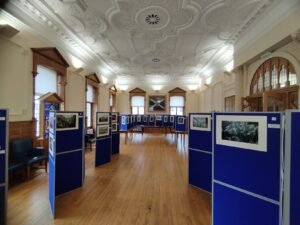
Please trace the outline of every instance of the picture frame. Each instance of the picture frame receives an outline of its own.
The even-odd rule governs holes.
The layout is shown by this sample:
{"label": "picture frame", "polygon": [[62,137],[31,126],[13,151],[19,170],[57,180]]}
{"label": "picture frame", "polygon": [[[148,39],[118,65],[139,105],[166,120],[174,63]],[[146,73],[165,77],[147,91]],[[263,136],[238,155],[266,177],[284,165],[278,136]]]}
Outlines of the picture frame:
{"label": "picture frame", "polygon": [[267,116],[231,115],[216,115],[216,144],[251,150],[259,151],[263,152],[267,152]]}
{"label": "picture frame", "polygon": [[167,123],[168,121],[168,116],[164,116],[164,123]]}
{"label": "picture frame", "polygon": [[151,112],[164,112],[166,109],[166,96],[162,95],[157,95],[155,96],[149,96],[148,103],[148,111]]}
{"label": "picture frame", "polygon": [[192,114],[190,118],[190,129],[192,130],[207,131],[211,131],[211,115],[206,115]]}
{"label": "picture frame", "polygon": [[55,141],[54,137],[52,133],[50,133],[49,136],[49,154],[52,156],[54,156],[55,148]]}
{"label": "picture frame", "polygon": [[139,114],[137,117],[137,122],[141,122],[141,116]]}
{"label": "picture frame", "polygon": [[97,125],[96,130],[96,137],[101,137],[110,135],[109,134],[109,125],[107,124],[103,125]]}
{"label": "picture frame", "polygon": [[116,123],[112,123],[111,127],[112,125],[112,132],[117,132],[118,130],[118,124]]}
{"label": "picture frame", "polygon": [[117,123],[118,121],[118,113],[113,112],[112,114],[111,112],[111,122],[113,123]]}
{"label": "picture frame", "polygon": [[78,128],[78,113],[56,113],[56,131],[74,130],[77,130]]}
{"label": "picture frame", "polygon": [[109,113],[99,112],[98,111],[96,117],[97,125],[102,124],[109,124]]}
{"label": "picture frame", "polygon": [[129,124],[130,120],[130,117],[129,119],[130,116],[126,116],[126,124]]}
{"label": "picture frame", "polygon": [[181,116],[177,117],[177,124],[184,124],[185,117]]}

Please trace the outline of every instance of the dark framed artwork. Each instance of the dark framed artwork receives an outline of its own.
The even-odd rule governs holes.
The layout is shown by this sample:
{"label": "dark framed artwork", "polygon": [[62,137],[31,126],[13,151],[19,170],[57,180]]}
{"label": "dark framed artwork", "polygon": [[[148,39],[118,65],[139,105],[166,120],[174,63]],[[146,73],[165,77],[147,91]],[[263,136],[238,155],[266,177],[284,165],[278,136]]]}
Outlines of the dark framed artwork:
{"label": "dark framed artwork", "polygon": [[149,96],[149,100],[148,105],[149,106],[148,111],[151,112],[164,112],[166,108],[165,109],[166,105],[166,97],[164,96]]}

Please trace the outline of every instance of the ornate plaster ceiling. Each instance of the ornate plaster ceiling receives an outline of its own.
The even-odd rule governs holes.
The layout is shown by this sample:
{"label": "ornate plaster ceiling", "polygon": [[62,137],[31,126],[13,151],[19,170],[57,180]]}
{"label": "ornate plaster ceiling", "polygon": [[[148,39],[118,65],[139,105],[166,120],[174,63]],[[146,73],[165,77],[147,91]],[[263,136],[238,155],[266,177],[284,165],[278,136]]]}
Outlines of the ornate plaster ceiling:
{"label": "ornate plaster ceiling", "polygon": [[118,84],[133,86],[143,86],[157,84],[176,86],[183,84],[195,84],[201,79],[212,75],[214,71],[221,70],[232,60],[233,48],[234,43],[245,33],[250,25],[260,19],[261,15],[279,0],[134,0],[12,0],[7,9],[12,15],[31,27],[31,30],[73,55],[83,62],[85,66],[94,68],[99,73],[109,79],[112,84],[118,79]]}

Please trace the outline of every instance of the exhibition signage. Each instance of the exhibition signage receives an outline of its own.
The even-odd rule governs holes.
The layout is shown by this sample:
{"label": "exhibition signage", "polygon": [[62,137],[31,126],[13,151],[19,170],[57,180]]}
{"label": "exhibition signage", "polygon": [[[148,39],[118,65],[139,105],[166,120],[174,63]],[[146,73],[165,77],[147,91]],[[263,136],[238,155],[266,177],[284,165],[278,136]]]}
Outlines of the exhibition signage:
{"label": "exhibition signage", "polygon": [[61,194],[65,193],[82,186],[84,178],[84,148],[83,117],[83,112],[70,112],[50,111],[49,116],[49,195],[50,207],[53,215],[55,218],[55,197]]}

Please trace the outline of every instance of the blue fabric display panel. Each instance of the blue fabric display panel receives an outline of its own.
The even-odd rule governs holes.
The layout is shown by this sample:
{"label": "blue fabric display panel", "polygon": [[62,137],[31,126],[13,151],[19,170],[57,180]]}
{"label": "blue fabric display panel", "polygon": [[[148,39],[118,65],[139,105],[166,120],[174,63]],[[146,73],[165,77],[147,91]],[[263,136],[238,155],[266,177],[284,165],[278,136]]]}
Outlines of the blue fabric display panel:
{"label": "blue fabric display panel", "polygon": [[[96,136],[96,150],[95,165],[96,167],[102,165],[111,161],[112,149],[112,139],[111,124],[111,120],[110,113],[108,112],[97,112],[96,117],[97,117]],[[130,116],[126,115],[122,115],[121,120],[121,128],[123,125],[124,129],[127,128],[128,130],[132,120]]]}
{"label": "blue fabric display panel", "polygon": [[128,131],[129,129],[129,124],[128,126],[129,122],[129,116],[127,115],[121,115],[120,118],[120,131]]}
{"label": "blue fabric display panel", "polygon": [[186,116],[175,116],[174,120],[175,126],[174,130],[179,132],[183,132],[186,131],[187,125]]}
{"label": "blue fabric display panel", "polygon": [[191,113],[189,116],[190,125],[189,123],[189,166],[189,182],[190,184],[211,193],[212,181],[212,128],[211,130],[212,125],[211,114],[209,113]]}
{"label": "blue fabric display panel", "polygon": [[285,140],[285,159],[284,190],[284,206],[283,225],[296,225],[300,224],[300,162],[300,125],[300,111],[287,111],[286,114]]}
{"label": "blue fabric display panel", "polygon": [[83,185],[84,175],[84,146],[83,141],[84,137],[83,130],[83,112],[68,112],[50,111],[49,118],[49,198],[50,206],[53,216],[55,216],[55,197],[59,195],[73,190]]}
{"label": "blue fabric display panel", "polygon": [[8,153],[7,155],[8,149],[8,143],[7,139],[8,129],[8,111],[6,110],[0,110],[0,224],[4,224],[6,223],[7,199],[8,176],[7,168],[8,166]]}
{"label": "blue fabric display panel", "polygon": [[163,115],[163,119],[162,117],[163,121],[163,126],[167,127],[168,125],[169,127],[169,115]]}
{"label": "blue fabric display panel", "polygon": [[156,126],[163,126],[163,118],[164,120],[163,115],[156,115],[155,119],[156,121]]}
{"label": "blue fabric display panel", "polygon": [[147,115],[143,115],[142,118],[142,125],[147,126],[148,126],[149,118],[149,116]]}
{"label": "blue fabric display panel", "polygon": [[213,225],[278,225],[281,217],[281,197],[282,189],[280,180],[281,166],[281,119],[281,113],[214,113],[214,139],[213,162]]}
{"label": "blue fabric display panel", "polygon": [[148,125],[149,126],[155,126],[155,115],[148,115],[148,122],[149,120]]}
{"label": "blue fabric display panel", "polygon": [[111,124],[112,140],[112,154],[117,154],[119,153],[120,145],[120,133],[118,129],[118,117],[119,119],[118,113],[111,113]]}

